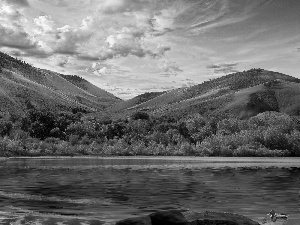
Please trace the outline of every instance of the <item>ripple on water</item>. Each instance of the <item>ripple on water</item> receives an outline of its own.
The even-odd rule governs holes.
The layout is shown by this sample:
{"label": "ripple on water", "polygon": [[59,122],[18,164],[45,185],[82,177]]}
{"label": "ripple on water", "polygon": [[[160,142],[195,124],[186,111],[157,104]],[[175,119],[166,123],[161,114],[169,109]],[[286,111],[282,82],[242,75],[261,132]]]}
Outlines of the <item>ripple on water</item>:
{"label": "ripple on water", "polygon": [[50,196],[36,195],[30,194],[16,193],[0,191],[0,196],[13,199],[32,200],[36,201],[53,202],[62,202],[79,204],[90,205],[96,204],[99,205],[99,204],[104,206],[106,205],[110,205],[113,203],[107,199],[103,199],[93,198],[94,199],[88,198],[76,199],[66,198],[55,196]]}
{"label": "ripple on water", "polygon": [[9,207],[5,207],[5,211],[0,211],[0,224],[22,225],[26,224],[27,225],[85,225],[83,224],[90,225],[110,225],[114,223],[110,220],[104,221],[98,218],[85,217],[81,216],[68,216],[56,214],[48,213],[42,213],[24,209],[19,207],[7,206]]}
{"label": "ripple on water", "polygon": [[[244,215],[259,222],[271,209],[289,214],[291,219],[299,218],[299,191],[300,161],[284,159],[281,163],[279,159],[246,159],[242,162],[235,159],[210,159],[166,160],[162,158],[158,160],[152,159],[59,159],[43,160],[35,159],[9,160],[4,163],[0,171],[0,212],[0,220],[10,219],[24,224],[24,217],[33,224],[39,223],[48,224],[61,224],[65,225],[72,221],[76,224],[84,223],[91,224],[97,220],[105,221],[109,224],[116,220],[132,216],[149,214],[157,210],[168,209],[189,209],[197,211],[203,211],[208,210],[233,212]],[[9,204],[13,208],[8,208]]]}

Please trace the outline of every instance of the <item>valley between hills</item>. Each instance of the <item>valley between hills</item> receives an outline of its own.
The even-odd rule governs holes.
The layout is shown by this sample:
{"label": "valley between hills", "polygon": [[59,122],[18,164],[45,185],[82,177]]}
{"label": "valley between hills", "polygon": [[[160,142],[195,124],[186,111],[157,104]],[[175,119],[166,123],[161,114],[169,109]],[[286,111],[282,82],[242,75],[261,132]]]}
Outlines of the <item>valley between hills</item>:
{"label": "valley between hills", "polygon": [[54,72],[33,67],[27,63],[0,52],[0,156],[4,157],[21,156],[74,156],[78,155],[105,156],[135,156],[139,155],[156,156],[251,156],[278,157],[282,156],[291,157],[300,156],[300,79],[283,74],[258,68],[226,75],[194,86],[176,89],[163,92],[155,92],[145,93],[126,101],[121,100],[112,94],[97,87],[81,77],[74,75],[65,75]]}

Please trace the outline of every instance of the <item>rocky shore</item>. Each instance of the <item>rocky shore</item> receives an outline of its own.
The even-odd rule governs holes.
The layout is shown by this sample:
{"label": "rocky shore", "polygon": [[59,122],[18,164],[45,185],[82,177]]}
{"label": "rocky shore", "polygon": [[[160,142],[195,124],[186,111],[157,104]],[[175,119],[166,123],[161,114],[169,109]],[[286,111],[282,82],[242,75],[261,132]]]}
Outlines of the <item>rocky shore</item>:
{"label": "rocky shore", "polygon": [[172,210],[168,211],[161,211],[145,216],[140,217],[130,218],[117,222],[116,225],[260,225],[259,223],[252,220],[244,216],[238,215],[239,214],[216,212],[197,212],[189,211],[183,212],[176,210]]}

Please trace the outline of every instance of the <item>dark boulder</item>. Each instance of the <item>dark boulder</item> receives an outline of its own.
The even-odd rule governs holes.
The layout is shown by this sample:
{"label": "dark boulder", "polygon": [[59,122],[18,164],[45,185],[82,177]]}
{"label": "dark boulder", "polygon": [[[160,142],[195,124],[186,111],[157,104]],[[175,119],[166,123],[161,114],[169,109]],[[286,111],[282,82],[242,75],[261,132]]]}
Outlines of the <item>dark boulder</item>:
{"label": "dark boulder", "polygon": [[117,221],[116,225],[260,225],[260,224],[246,217],[236,214],[231,213],[211,212],[195,212],[191,211],[183,212],[176,210],[171,210],[169,211],[161,211],[153,213],[148,216],[139,217],[126,219],[118,222]]}
{"label": "dark boulder", "polygon": [[172,210],[168,211],[162,211],[151,214],[149,215],[150,219],[151,217],[152,225],[188,225],[188,222],[184,216],[180,211],[176,210]]}
{"label": "dark boulder", "polygon": [[140,217],[130,218],[123,220],[120,221],[115,224],[117,225],[152,225],[152,224],[151,220],[149,216],[143,216],[145,217]]}
{"label": "dark boulder", "polygon": [[189,222],[189,225],[258,225],[260,224],[244,216],[236,214],[231,213],[215,212],[208,212],[210,211],[204,212],[197,212],[189,211],[183,213],[185,217]]}

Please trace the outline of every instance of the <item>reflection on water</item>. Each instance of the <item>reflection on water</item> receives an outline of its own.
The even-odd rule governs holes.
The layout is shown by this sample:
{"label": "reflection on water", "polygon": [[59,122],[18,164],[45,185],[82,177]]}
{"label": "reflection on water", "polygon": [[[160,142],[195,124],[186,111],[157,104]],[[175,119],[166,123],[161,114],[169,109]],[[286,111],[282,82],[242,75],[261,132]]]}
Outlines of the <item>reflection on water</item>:
{"label": "reflection on water", "polygon": [[241,214],[260,222],[271,209],[289,214],[291,219],[299,218],[299,193],[300,159],[266,159],[210,158],[199,159],[193,158],[154,158],[55,158],[53,159],[16,159],[0,160],[0,220],[8,222],[12,221],[21,223],[25,221],[35,221],[31,224],[49,224],[76,223],[95,224],[112,223],[117,220],[136,215],[148,214],[157,210],[176,209],[203,211],[207,210],[232,212]]}

